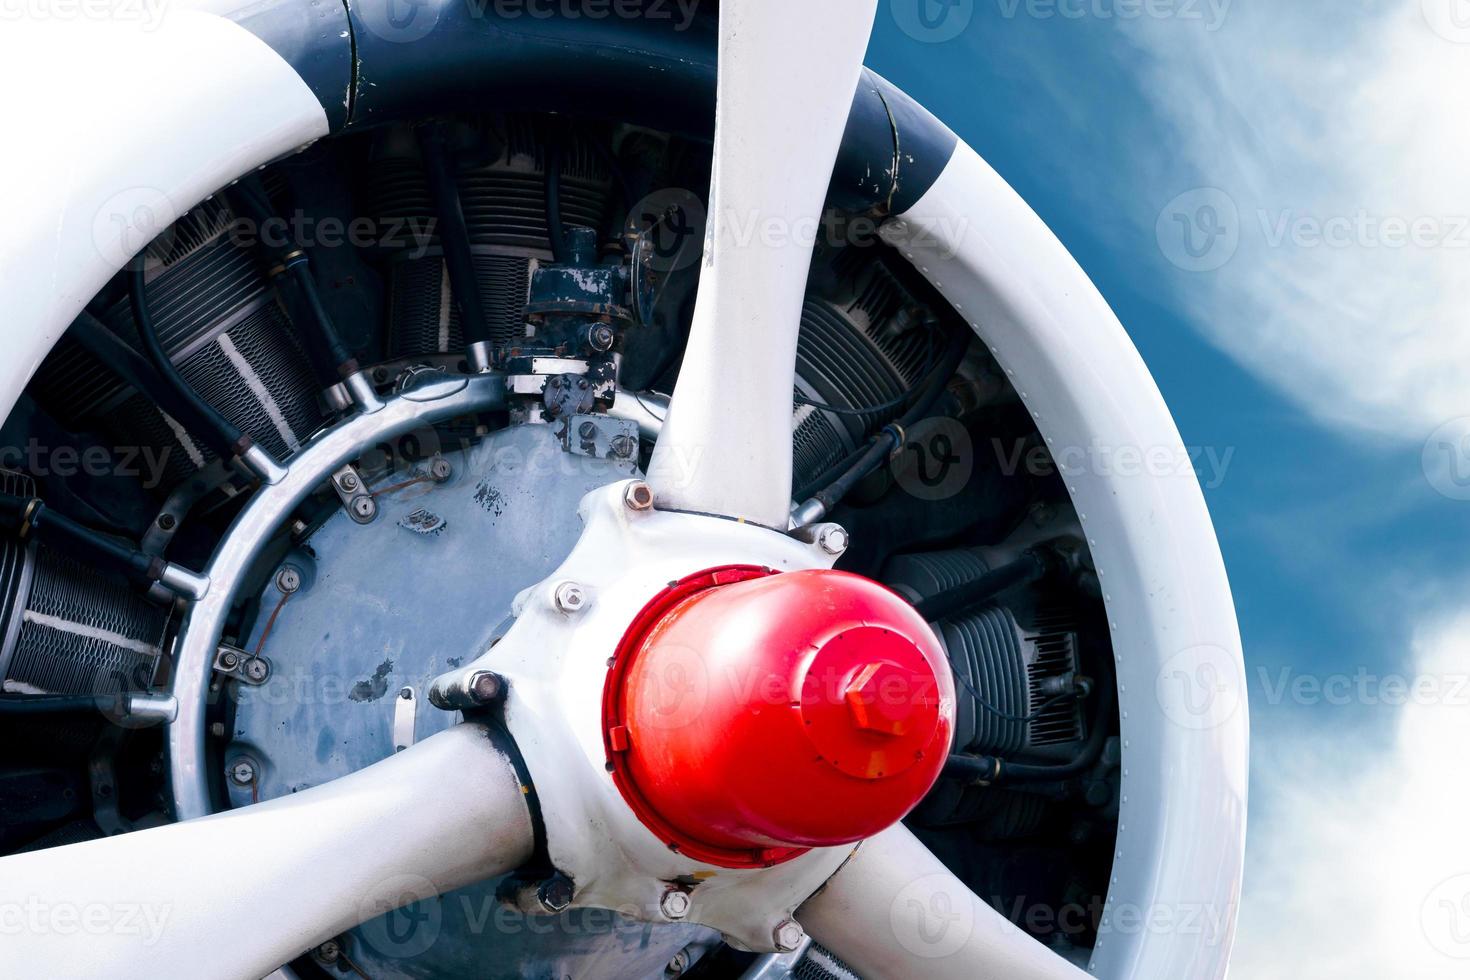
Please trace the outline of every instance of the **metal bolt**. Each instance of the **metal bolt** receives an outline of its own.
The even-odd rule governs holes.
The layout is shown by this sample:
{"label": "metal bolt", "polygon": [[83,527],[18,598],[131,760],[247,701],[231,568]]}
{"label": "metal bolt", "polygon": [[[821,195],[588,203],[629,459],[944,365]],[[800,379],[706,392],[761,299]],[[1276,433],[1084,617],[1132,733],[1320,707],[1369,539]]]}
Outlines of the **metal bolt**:
{"label": "metal bolt", "polygon": [[849,545],[849,536],[845,529],[835,524],[829,524],[822,529],[818,535],[817,543],[825,553],[834,556],[840,556],[846,551]]}
{"label": "metal bolt", "polygon": [[793,920],[787,919],[778,924],[774,929],[772,935],[773,943],[780,952],[793,952],[798,949],[805,935],[800,925]]}
{"label": "metal bolt", "polygon": [[372,498],[364,495],[354,498],[351,503],[351,509],[355,518],[364,523],[370,522],[377,514],[377,505]]}
{"label": "metal bolt", "polygon": [[504,680],[496,673],[489,671],[479,671],[472,675],[466,685],[467,692],[476,703],[483,705],[492,703],[501,697],[505,690]]}
{"label": "metal bolt", "polygon": [[621,435],[614,438],[610,444],[610,450],[615,457],[624,458],[631,457],[636,451],[637,443],[631,436]]}
{"label": "metal bolt", "polygon": [[343,475],[339,480],[339,484],[343,490],[350,492],[355,491],[359,485],[359,481],[354,473],[348,472]]}
{"label": "metal bolt", "polygon": [[237,655],[232,651],[223,651],[219,657],[221,666],[227,669],[233,669],[239,663]]}
{"label": "metal bolt", "polygon": [[557,875],[541,883],[537,891],[537,898],[543,909],[551,913],[558,913],[568,908],[571,902],[573,891],[571,881],[563,876]]}
{"label": "metal bolt", "polygon": [[676,952],[665,968],[665,977],[677,977],[686,972],[691,964],[687,947]]}
{"label": "metal bolt", "polygon": [[301,587],[302,582],[300,572],[293,566],[287,565],[280,570],[276,578],[276,585],[279,591],[288,594],[293,593]]}
{"label": "metal bolt", "polygon": [[636,481],[629,484],[625,490],[624,501],[629,510],[642,511],[652,508],[654,501],[654,496],[652,490],[647,484],[640,481]]}
{"label": "metal bolt", "polygon": [[584,591],[578,584],[571,582],[563,582],[556,587],[555,594],[556,607],[563,613],[573,613],[579,611],[585,606],[587,599]]}
{"label": "metal bolt", "polygon": [[448,461],[442,457],[436,457],[429,463],[429,474],[431,478],[438,482],[442,482],[448,479],[452,474],[452,466]]}
{"label": "metal bolt", "polygon": [[665,917],[675,920],[683,919],[689,913],[691,902],[689,894],[681,889],[670,889],[664,893],[660,901],[660,909]]}
{"label": "metal bolt", "polygon": [[595,423],[591,421],[584,421],[579,428],[579,435],[585,440],[591,440],[597,435],[597,427]]}
{"label": "metal bolt", "polygon": [[171,514],[166,513],[160,515],[157,519],[157,524],[159,528],[165,531],[170,531],[174,529],[177,522],[175,516]]}
{"label": "metal bolt", "polygon": [[337,962],[340,957],[341,952],[340,945],[334,940],[328,940],[320,945],[314,952],[315,957],[321,962],[327,964],[331,964]]}
{"label": "metal bolt", "polygon": [[589,331],[588,338],[589,344],[594,350],[601,351],[609,350],[617,337],[611,327],[605,324],[600,324],[592,327]]}
{"label": "metal bolt", "polygon": [[257,684],[263,683],[269,677],[270,669],[268,662],[258,657],[253,657],[245,662],[243,666],[243,673],[248,680]]}
{"label": "metal bolt", "polygon": [[238,785],[244,786],[252,783],[256,777],[256,767],[250,760],[242,759],[234,763],[229,772],[231,780]]}

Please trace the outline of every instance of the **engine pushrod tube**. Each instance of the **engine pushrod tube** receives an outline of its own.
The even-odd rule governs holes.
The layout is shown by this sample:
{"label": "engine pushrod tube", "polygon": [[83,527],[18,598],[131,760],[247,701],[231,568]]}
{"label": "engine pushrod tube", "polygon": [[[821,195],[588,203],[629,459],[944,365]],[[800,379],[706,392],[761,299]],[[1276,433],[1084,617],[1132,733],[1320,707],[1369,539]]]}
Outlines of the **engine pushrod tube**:
{"label": "engine pushrod tube", "polygon": [[309,495],[330,479],[332,473],[381,440],[395,438],[418,428],[462,415],[504,407],[505,387],[502,374],[439,377],[385,401],[381,411],[352,417],[318,435],[293,456],[280,482],[260,487],[233,522],[216,549],[206,572],[212,584],[208,594],[191,608],[181,626],[176,645],[173,693],[178,703],[178,715],[169,727],[167,742],[170,781],[176,820],[187,820],[212,813],[205,748],[207,700],[211,666],[228,615],[245,578],[272,534]]}

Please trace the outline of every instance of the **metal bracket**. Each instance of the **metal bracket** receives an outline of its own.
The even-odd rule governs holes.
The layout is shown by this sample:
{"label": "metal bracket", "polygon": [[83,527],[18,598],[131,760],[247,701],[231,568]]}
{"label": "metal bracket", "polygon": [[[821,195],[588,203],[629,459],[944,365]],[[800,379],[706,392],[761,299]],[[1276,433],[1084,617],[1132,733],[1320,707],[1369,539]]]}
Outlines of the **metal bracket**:
{"label": "metal bracket", "polygon": [[228,644],[221,644],[216,653],[213,668],[215,672],[225,677],[232,678],[252,686],[262,686],[269,678],[273,670],[270,663],[265,657],[253,655],[242,649]]}
{"label": "metal bracket", "polygon": [[578,414],[569,417],[561,435],[563,446],[567,452],[581,456],[618,461],[636,460],[639,447],[639,430],[636,422],[604,415]]}
{"label": "metal bracket", "polygon": [[365,524],[371,523],[377,517],[377,505],[360,474],[350,463],[335,471],[332,476],[331,484],[351,519],[356,523]]}

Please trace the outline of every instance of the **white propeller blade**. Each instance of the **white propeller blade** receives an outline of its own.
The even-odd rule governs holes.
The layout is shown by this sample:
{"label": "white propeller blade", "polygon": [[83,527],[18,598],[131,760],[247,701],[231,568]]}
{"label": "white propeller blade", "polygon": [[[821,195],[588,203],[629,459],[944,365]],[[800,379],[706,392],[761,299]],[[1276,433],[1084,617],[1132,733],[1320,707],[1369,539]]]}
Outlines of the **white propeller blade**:
{"label": "white propeller blade", "polygon": [[866,841],[824,888],[800,907],[796,916],[810,935],[868,980],[904,979],[921,976],[935,980],[975,980],[982,977],[1009,980],[1085,980],[1089,975],[1046,948],[977,897],[900,824]]}
{"label": "white propeller blade", "polygon": [[532,825],[519,782],[508,760],[480,726],[461,725],[353,775],[294,795],[224,814],[106,839],[0,859],[0,974],[13,977],[228,978],[256,980],[321,942],[393,908],[508,871],[525,861],[532,851]]}
{"label": "white propeller blade", "polygon": [[716,130],[705,260],[688,346],[668,415],[650,467],[650,480],[660,507],[729,516],[786,530],[790,510],[793,390],[797,336],[810,261],[835,160],[853,101],[877,0],[723,0],[720,9]]}

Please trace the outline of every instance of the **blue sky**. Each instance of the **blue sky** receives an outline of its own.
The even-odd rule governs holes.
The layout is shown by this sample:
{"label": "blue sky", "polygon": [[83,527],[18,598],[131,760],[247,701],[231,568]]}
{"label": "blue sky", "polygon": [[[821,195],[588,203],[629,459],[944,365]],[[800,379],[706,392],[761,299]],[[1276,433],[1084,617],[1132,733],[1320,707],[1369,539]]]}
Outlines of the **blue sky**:
{"label": "blue sky", "polygon": [[[1229,465],[1205,486],[1236,597],[1251,687],[1253,754],[1250,851],[1236,977],[1458,977],[1470,974],[1470,851],[1460,826],[1469,808],[1470,691],[1457,689],[1470,663],[1470,487],[1470,332],[1470,0],[882,0],[868,63],[938,114],[1015,186],[1087,269],[1132,335],[1172,408],[1186,445],[1212,448]],[[1353,681],[1349,697],[1282,694],[1282,680]],[[1436,685],[1403,704],[1396,678]]]}

